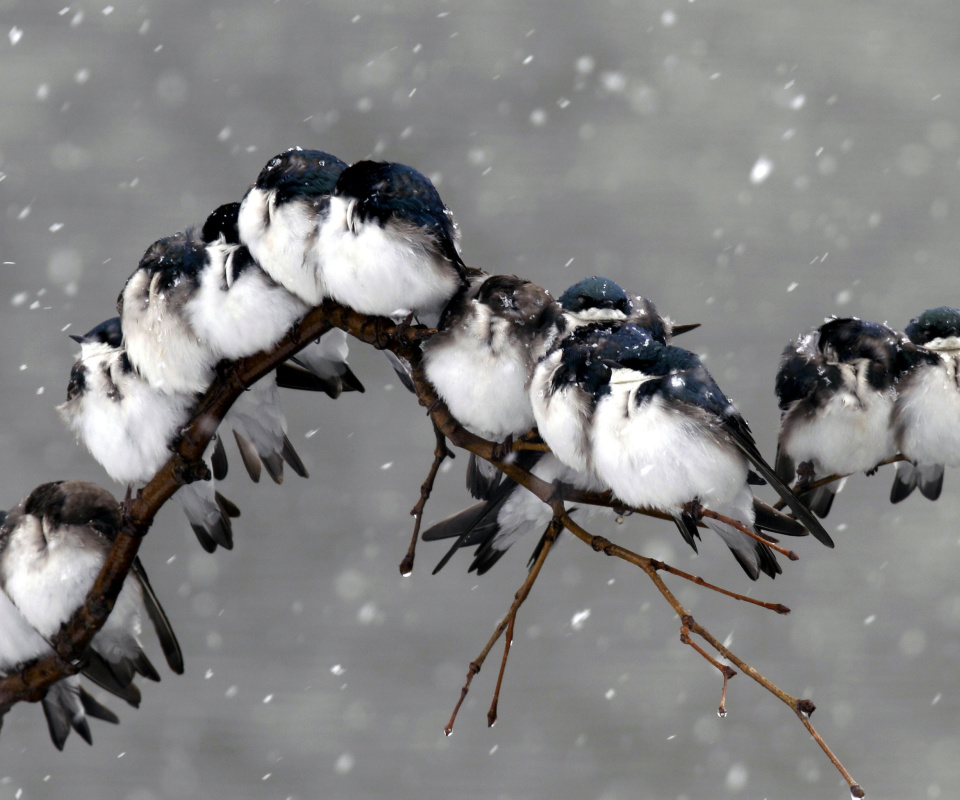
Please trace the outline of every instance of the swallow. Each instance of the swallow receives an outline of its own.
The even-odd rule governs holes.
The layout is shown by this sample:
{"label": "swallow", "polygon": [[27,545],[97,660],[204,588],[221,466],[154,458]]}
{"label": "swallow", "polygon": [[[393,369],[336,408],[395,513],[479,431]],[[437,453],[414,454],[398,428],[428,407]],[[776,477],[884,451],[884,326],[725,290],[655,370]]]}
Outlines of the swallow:
{"label": "swallow", "polygon": [[[778,475],[785,481],[791,481],[799,471],[802,482],[835,474],[842,475],[863,471],[871,475],[878,465],[894,456],[897,450],[891,418],[897,395],[896,385],[904,369],[903,335],[885,325],[853,318],[833,318],[793,340],[784,350],[776,380],[776,392],[781,413],[776,464]],[[837,490],[834,483],[803,493],[803,499],[818,516],[826,517]]]}
{"label": "swallow", "polygon": [[319,305],[326,295],[322,254],[317,246],[321,230],[330,216],[331,197],[338,179],[348,165],[324,151],[292,149],[273,157],[262,169],[255,184],[248,190],[239,207],[236,228],[237,239],[247,246],[254,258],[268,275],[310,307]]}
{"label": "swallow", "polygon": [[892,413],[892,424],[896,448],[907,461],[898,462],[896,475],[891,492],[891,502],[902,502],[918,485],[922,495],[935,501],[941,493],[945,466],[960,466],[960,310],[948,307],[939,307],[926,311],[910,321],[905,332],[914,349],[905,348],[910,361],[897,386],[897,396]]}
{"label": "swallow", "polygon": [[[108,554],[120,526],[119,506],[112,495],[94,484],[78,481],[59,481],[37,487],[6,515],[0,529],[0,588],[24,620],[46,646],[83,603]],[[136,675],[158,682],[161,676],[143,651],[139,637],[144,616],[152,622],[169,668],[178,675],[184,672],[183,658],[177,638],[147,578],[140,559],[136,559],[104,627],[93,637],[83,671],[87,677],[136,706],[141,696],[133,680]],[[55,745],[65,739],[68,725],[89,738],[76,714],[78,704],[85,712],[114,722],[112,712],[102,716],[100,704],[89,704],[87,694],[72,694],[77,683],[71,682],[54,693],[54,721],[47,715]],[[35,637],[26,636],[24,653],[39,646]]]}
{"label": "swallow", "polygon": [[[61,417],[113,479],[122,484],[142,485],[151,478],[171,456],[171,448],[191,417],[198,398],[193,392],[158,392],[135,371],[122,345],[122,333],[118,318],[100,324],[84,335],[73,337],[82,347],[71,372],[66,401],[57,408]],[[197,481],[180,488],[175,495],[203,548],[211,553],[218,545],[232,549],[232,518],[240,514],[236,506],[216,491],[214,481]],[[208,467],[226,460],[218,438],[207,453]]]}
{"label": "swallow", "polygon": [[700,323],[676,324],[668,317],[661,316],[653,302],[649,299],[640,295],[629,295],[616,281],[599,276],[593,276],[573,284],[560,295],[559,302],[565,313],[568,331],[595,324],[610,326],[619,323],[628,323],[648,331],[658,342],[667,343],[675,336],[700,327]]}
{"label": "swallow", "polygon": [[[88,717],[116,724],[120,719],[108,708],[97,701],[81,684],[80,674],[62,679],[49,687],[41,703],[46,718],[51,739],[58,750],[62,750],[71,730],[75,730],[89,744],[93,743]],[[26,620],[4,591],[0,591],[0,677],[17,673],[25,663],[50,655],[53,651],[47,642]]]}
{"label": "swallow", "polygon": [[[201,310],[192,320],[198,335],[212,343],[223,358],[234,359],[273,347],[308,310],[309,305],[278,282],[261,267],[247,247],[242,246],[239,236],[240,203],[229,203],[216,208],[208,217],[200,231],[205,244],[232,254],[227,258],[215,259],[216,270],[204,285],[209,287],[206,303],[199,297]],[[346,332],[334,328],[301,350],[291,361],[311,373],[315,380],[299,375],[286,364],[278,367],[278,383],[287,388],[319,390],[336,399],[342,391],[364,391],[364,387],[347,364],[348,349]],[[223,307],[228,308],[230,324],[223,324]]]}
{"label": "swallow", "polygon": [[[685,540],[695,548],[697,503],[753,529],[756,521],[755,499],[749,485],[759,477],[771,484],[797,515],[804,528],[829,547],[833,545],[829,535],[762,458],[747,424],[693,353],[659,342],[650,332],[629,324],[612,331],[601,329],[577,333],[566,342],[552,386],[545,387],[556,391],[574,388],[578,398],[559,431],[561,442],[558,448],[542,426],[539,432],[560,460],[567,449],[574,454],[573,468],[591,472],[627,506],[654,508],[671,514]],[[768,546],[725,524],[707,517],[704,522],[721,536],[749,577],[755,580],[761,571],[774,578],[781,570]],[[572,431],[574,423],[585,426],[583,431]]]}
{"label": "swallow", "polygon": [[[459,294],[445,310],[438,332],[422,344],[424,373],[455,418],[474,434],[496,442],[503,442],[531,430],[536,424],[528,390],[535,366],[562,330],[564,323],[561,308],[546,290],[526,280],[513,276],[497,275],[474,284],[470,291]],[[501,473],[486,462],[474,457],[468,470],[468,487],[475,497],[483,498],[494,488]]]}
{"label": "swallow", "polygon": [[435,328],[446,305],[458,292],[467,288],[473,271],[464,265],[459,252],[459,228],[430,180],[412,168],[401,164],[369,161],[360,161],[342,171],[329,202],[329,214],[320,226],[319,247],[326,296],[363,314],[378,315],[400,320],[413,317],[428,327]]}

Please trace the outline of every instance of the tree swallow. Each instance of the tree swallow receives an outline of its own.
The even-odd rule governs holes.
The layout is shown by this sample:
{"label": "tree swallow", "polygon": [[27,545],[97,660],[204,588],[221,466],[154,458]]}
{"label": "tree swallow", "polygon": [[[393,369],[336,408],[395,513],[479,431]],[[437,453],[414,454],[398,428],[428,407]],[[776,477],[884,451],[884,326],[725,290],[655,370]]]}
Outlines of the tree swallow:
{"label": "tree swallow", "polygon": [[330,216],[330,198],[338,178],[347,165],[337,158],[321,151],[292,149],[274,157],[261,171],[254,186],[249,189],[240,206],[237,227],[238,236],[267,274],[310,307],[319,305],[326,295],[323,276],[324,266],[321,253],[317,248],[319,231]]}
{"label": "tree swallow", "polygon": [[[832,545],[830,537],[770,468],[758,452],[748,426],[694,354],[659,342],[650,332],[627,324],[614,331],[601,329],[583,330],[566,340],[551,386],[544,382],[544,391],[575,391],[575,399],[563,425],[558,426],[560,441],[557,447],[547,431],[541,426],[540,433],[561,461],[567,451],[573,455],[573,468],[593,471],[598,479],[629,506],[655,508],[671,514],[685,540],[695,547],[696,523],[691,503],[699,503],[752,529],[755,523],[754,497],[749,485],[754,468],[792,508],[806,528],[825,544]],[[765,545],[726,525],[708,517],[703,521],[719,534],[752,580],[762,571],[773,577],[781,571],[772,552]],[[573,430],[575,423],[585,428],[580,431]]]}
{"label": "tree swallow", "polygon": [[[194,393],[157,391],[135,371],[123,347],[119,319],[103,322],[83,336],[72,337],[81,344],[80,354],[71,371],[66,402],[57,407],[63,419],[112,478],[121,483],[143,485],[170,458],[170,447],[190,417],[197,399]],[[197,481],[180,488],[175,495],[204,549],[211,553],[217,545],[232,548],[232,529],[230,518],[239,514],[235,506],[216,491],[213,481]]]}
{"label": "tree swallow", "polygon": [[[26,622],[47,644],[82,604],[106,558],[120,525],[119,507],[112,495],[94,484],[76,481],[61,481],[37,487],[7,514],[0,529],[0,587]],[[152,589],[141,564],[137,559],[103,628],[93,638],[83,672],[92,680],[136,705],[140,695],[133,682],[136,673],[156,682],[161,678],[142,648],[139,638],[144,614],[152,621],[169,667],[177,674],[183,674],[183,655],[169,622]],[[82,695],[72,697],[61,692],[54,698],[63,714],[75,712],[77,703],[90,713]],[[55,744],[65,733],[65,717],[50,725]],[[74,724],[75,714],[67,721],[84,736],[81,723]]]}
{"label": "tree swallow", "polygon": [[948,307],[938,307],[924,312],[910,322],[905,331],[910,342],[917,347],[909,353],[912,363],[898,383],[892,419],[896,447],[908,461],[897,463],[897,471],[891,494],[891,501],[895,503],[905,499],[918,485],[922,494],[932,500],[937,499],[941,491],[945,465],[960,466],[960,310]]}
{"label": "tree swallow", "polygon": [[[91,745],[92,737],[87,717],[99,719],[116,724],[120,721],[114,713],[100,703],[82,687],[79,674],[63,679],[49,687],[42,701],[42,705],[51,738],[57,749],[62,750],[72,728]],[[47,642],[26,620],[4,591],[0,591],[0,676],[15,674],[27,662],[50,655],[52,651]]]}
{"label": "tree swallow", "polygon": [[[797,338],[784,349],[776,381],[776,388],[781,414],[776,470],[784,481],[792,480],[799,464],[806,479],[863,471],[870,473],[882,462],[894,456],[897,451],[891,419],[896,397],[896,383],[902,368],[902,335],[885,325],[853,318],[834,318]],[[826,517],[836,493],[836,484],[831,484],[806,493],[803,498],[817,515]]]}
{"label": "tree swallow", "polygon": [[[215,344],[220,337],[224,340],[218,347],[224,357],[232,359],[274,346],[309,308],[307,304],[285,288],[252,261],[252,255],[247,247],[240,248],[239,228],[240,202],[221,205],[209,215],[202,229],[202,238],[208,245],[215,244],[224,247],[235,246],[240,251],[227,266],[215,272],[220,280],[209,281],[212,287],[220,286],[222,298],[214,291],[206,315],[207,339]],[[348,348],[346,332],[334,328],[300,351],[291,361],[312,373],[319,383],[314,387],[305,386],[301,381],[291,382],[291,372],[284,366],[278,368],[278,382],[288,388],[318,388],[335,399],[343,391],[364,391],[364,387],[347,365]],[[220,324],[219,305],[225,305],[233,310],[232,319],[238,327],[256,329],[234,331]],[[241,270],[241,281],[226,280],[229,274],[235,272],[238,264]],[[252,337],[257,338],[241,347],[240,343]],[[299,158],[305,151],[290,151]],[[258,319],[258,325],[250,326],[251,319]],[[240,288],[245,281],[247,289]]]}
{"label": "tree swallow", "polygon": [[[497,275],[473,284],[470,290],[457,295],[444,312],[438,332],[422,345],[424,372],[456,419],[474,434],[497,442],[531,431],[535,423],[528,387],[535,367],[564,326],[560,307],[547,291],[530,282],[514,276]],[[468,476],[468,487],[475,497],[483,498],[494,488],[501,473],[482,459],[472,458]]]}
{"label": "tree swallow", "polygon": [[472,271],[464,265],[458,250],[459,232],[451,212],[446,208],[432,183],[423,175],[410,167],[393,163],[361,161],[343,170],[329,203],[329,214],[320,227],[319,247],[326,295],[360,313],[402,319],[412,315],[429,327],[435,327],[444,308],[457,292],[464,288]]}
{"label": "tree swallow", "polygon": [[650,332],[654,339],[667,344],[673,336],[697,328],[699,324],[676,325],[667,317],[661,316],[652,301],[640,295],[630,295],[612,279],[596,276],[580,281],[566,289],[558,300],[564,310],[569,330],[593,324],[629,323]]}

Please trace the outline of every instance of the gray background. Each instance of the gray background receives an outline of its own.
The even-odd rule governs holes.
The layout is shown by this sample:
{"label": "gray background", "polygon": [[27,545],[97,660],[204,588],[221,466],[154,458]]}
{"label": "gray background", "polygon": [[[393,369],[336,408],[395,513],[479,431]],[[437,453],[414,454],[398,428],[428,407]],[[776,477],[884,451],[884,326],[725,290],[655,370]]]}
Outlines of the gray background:
{"label": "gray background", "polygon": [[[462,225],[466,261],[490,271],[522,274],[557,293],[579,277],[601,272],[650,297],[677,320],[704,323],[682,343],[700,352],[753,426],[763,451],[773,457],[778,414],[772,390],[778,355],[788,339],[832,313],[855,314],[901,326],[928,306],[960,303],[956,290],[960,68],[960,7],[951,2],[531,2],[124,2],[76,5],[33,0],[0,0],[0,338],[0,502],[9,506],[40,482],[64,477],[110,481],[56,418],[76,348],[61,330],[81,331],[113,313],[115,296],[147,246],[242,194],[269,157],[290,146],[320,147],[351,161],[371,156],[407,163],[432,176]],[[61,755],[50,745],[39,707],[18,706],[0,735],[0,798],[597,798],[841,798],[847,790],[788,709],[741,675],[731,683],[726,720],[717,719],[718,675],[678,640],[678,622],[643,575],[571,541],[561,542],[520,616],[496,729],[485,728],[499,648],[476,681],[451,739],[441,734],[466,670],[519,586],[532,542],[522,542],[483,580],[466,574],[466,555],[430,577],[443,546],[423,546],[412,578],[397,572],[432,443],[429,424],[379,354],[357,346],[351,361],[369,391],[341,399],[286,397],[291,437],[312,472],[310,480],[252,486],[236,460],[223,491],[242,506],[233,553],[203,554],[176,507],[163,510],[143,549],[144,560],[184,645],[188,673],[146,687],[139,712],[108,700],[123,719],[119,728],[95,723],[92,749],[74,735]],[[877,476],[851,478],[828,521],[837,550],[803,539],[781,578],[751,585],[714,536],[695,559],[668,523],[639,518],[595,529],[720,583],[794,608],[783,618],[668,580],[700,621],[788,691],[815,699],[815,722],[872,798],[960,796],[958,710],[960,477],[949,470],[941,500],[887,504],[892,467]],[[427,520],[465,506],[462,456],[443,477]],[[761,158],[773,163],[766,180],[754,167]]]}

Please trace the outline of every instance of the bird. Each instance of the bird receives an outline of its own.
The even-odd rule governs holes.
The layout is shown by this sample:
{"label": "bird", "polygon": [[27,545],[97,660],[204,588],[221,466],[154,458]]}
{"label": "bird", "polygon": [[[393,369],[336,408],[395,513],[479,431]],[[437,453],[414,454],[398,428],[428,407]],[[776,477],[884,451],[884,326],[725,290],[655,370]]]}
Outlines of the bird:
{"label": "bird", "polygon": [[[425,541],[456,537],[456,541],[434,571],[441,569],[459,548],[476,546],[475,558],[469,569],[484,575],[516,540],[530,530],[544,530],[552,517],[549,507],[510,478],[499,484],[490,480],[486,492],[471,492],[485,501],[473,505],[428,528],[421,537]],[[562,336],[589,326],[608,327],[611,331],[629,319],[664,342],[673,332],[672,324],[658,314],[652,302],[639,296],[630,296],[613,280],[596,276],[578,282],[562,293],[559,300],[559,320],[553,305],[549,327],[537,336],[537,346],[507,347],[506,351],[520,360],[527,356],[534,367]],[[516,464],[548,482],[560,481],[577,489],[598,492],[606,488],[590,469],[567,466],[553,454],[527,451],[517,454]],[[528,400],[524,403],[510,392],[493,395],[482,408],[496,409],[502,404],[525,409],[525,414],[534,415],[529,386],[533,374],[527,373],[526,380]],[[473,365],[479,360],[468,351],[462,354],[462,362],[453,362],[459,367],[461,382],[451,384],[469,397],[468,390],[473,388]],[[423,345],[425,363],[441,334],[453,327],[441,320],[441,331]],[[485,327],[475,325],[475,349],[486,348]],[[465,299],[452,301],[444,315],[461,314],[462,306],[470,307]],[[570,511],[575,516],[596,512],[597,506],[584,506]],[[526,431],[536,419],[525,417],[519,428]],[[472,417],[462,411],[453,415],[461,422]],[[490,386],[492,378],[487,376],[477,384]],[[504,303],[494,302],[489,304],[494,313]],[[491,385],[498,387],[510,382],[501,378]],[[459,332],[460,338],[467,338],[465,325]],[[453,349],[453,341],[447,341],[444,348]],[[468,488],[473,488],[470,482],[471,472],[468,468]],[[681,326],[683,331],[691,329],[695,326]],[[779,524],[791,526],[784,518]],[[542,380],[549,367],[539,374]],[[770,508],[772,520],[777,515]]]}
{"label": "bird", "polygon": [[[788,483],[798,473],[801,486],[814,479],[863,471],[870,474],[883,462],[893,457],[897,450],[891,418],[897,395],[896,384],[904,368],[903,335],[884,324],[849,317],[831,319],[791,341],[783,351],[775,385],[781,411],[776,467],[779,476]],[[828,514],[837,490],[835,484],[827,484],[811,491],[801,491],[802,499],[821,518]]]}
{"label": "bird", "polygon": [[363,160],[342,170],[330,199],[328,214],[320,226],[318,243],[325,296],[362,314],[378,315],[398,320],[415,319],[433,329],[449,301],[469,284],[473,270],[465,265],[459,253],[459,228],[428,177],[403,164]]}
{"label": "bird", "polygon": [[246,192],[238,210],[236,230],[238,240],[247,246],[254,258],[268,275],[310,307],[319,305],[326,295],[323,277],[323,262],[317,246],[321,228],[330,215],[331,195],[338,179],[347,166],[343,161],[323,151],[294,148],[275,156],[262,169],[255,184]]}
{"label": "bird", "polygon": [[[193,325],[199,334],[214,345],[223,358],[234,359],[273,347],[309,309],[309,304],[271,277],[256,261],[248,247],[242,246],[239,236],[240,202],[220,205],[210,214],[201,229],[201,237],[206,244],[235,254],[229,259],[217,259],[216,275],[204,285],[210,286],[210,297],[203,320]],[[285,363],[277,368],[277,381],[281,387],[320,390],[336,399],[342,391],[365,391],[364,387],[347,364],[348,349],[346,332],[333,328],[305,347],[290,360],[308,371],[317,380],[307,379]],[[223,305],[231,310],[229,326],[224,323]],[[258,325],[250,325],[253,318],[258,319]]]}
{"label": "bird", "polygon": [[589,340],[595,335],[611,335],[625,324],[632,324],[661,344],[667,344],[674,334],[694,329],[698,324],[676,326],[667,318],[660,315],[652,301],[639,295],[629,295],[616,281],[600,276],[593,276],[571,285],[560,295],[559,302],[564,312],[565,327],[564,336],[537,364],[530,386],[530,395],[536,423],[542,435],[556,447],[560,448],[559,457],[565,464],[584,473],[590,473],[589,418],[594,407],[590,393],[577,383],[576,371],[571,372],[567,350],[572,355],[580,352],[581,343]]}
{"label": "bird", "polygon": [[910,321],[904,332],[914,348],[904,347],[909,363],[897,385],[897,394],[892,414],[892,424],[896,448],[906,460],[898,462],[895,479],[891,491],[891,502],[902,502],[918,485],[922,495],[935,501],[941,493],[945,466],[960,466],[960,310],[943,306],[927,310]]}
{"label": "bird", "polygon": [[[458,294],[445,310],[437,332],[422,344],[424,373],[454,417],[475,435],[497,442],[508,441],[533,429],[535,420],[528,390],[535,366],[562,330],[564,323],[561,308],[545,289],[516,276],[495,275],[474,283],[469,290]],[[471,454],[467,485],[474,497],[483,498],[494,488],[501,473],[495,467]]]}
{"label": "bird", "polygon": [[677,325],[669,318],[660,315],[652,301],[642,295],[630,295],[621,286],[611,279],[600,276],[594,276],[581,280],[567,288],[560,296],[558,300],[565,313],[569,332],[585,325],[600,324],[630,323],[649,332],[658,341],[666,343],[676,336],[699,327],[699,323]]}
{"label": "bird", "polygon": [[[191,415],[197,401],[195,392],[158,392],[134,368],[122,344],[122,332],[119,318],[111,318],[81,336],[72,336],[81,345],[80,353],[71,371],[66,401],[58,406],[58,412],[112,479],[120,483],[142,484],[149,480],[171,456],[171,449]],[[233,544],[231,518],[240,515],[235,505],[217,491],[213,481],[196,481],[180,488],[174,496],[181,505],[202,547],[211,553],[219,546],[230,549]],[[206,454],[209,462],[223,462],[222,444],[218,438]]]}
{"label": "bird", "polygon": [[[718,386],[694,353],[659,342],[649,331],[627,324],[614,329],[581,330],[565,340],[558,366],[544,386],[571,407],[562,413],[548,408],[548,415],[562,416],[557,426],[539,429],[542,436],[560,460],[579,470],[591,472],[622,501],[632,507],[650,507],[671,514],[685,540],[695,548],[697,503],[753,529],[757,517],[751,485],[754,469],[788,503],[804,527],[826,545],[833,546],[829,535],[762,458],[747,424]],[[709,516],[704,522],[719,534],[749,577],[755,580],[761,571],[774,578],[781,570],[768,546]],[[778,532],[798,534],[789,524]]]}
{"label": "bird", "polygon": [[[119,504],[110,493],[94,484],[82,481],[55,481],[35,488],[6,514],[0,529],[0,588],[22,619],[47,645],[84,602],[121,526]],[[144,616],[152,622],[169,668],[178,675],[184,672],[183,656],[178,641],[138,558],[134,562],[105,625],[92,638],[83,672],[87,677],[136,706],[141,696],[133,681],[136,674],[157,682],[161,677],[144,652],[139,637]],[[87,738],[76,713],[78,704],[87,713],[114,721],[112,711],[102,716],[100,704],[90,704],[84,694],[72,695],[77,682],[70,682],[54,694],[54,720],[49,722],[55,745],[66,737],[68,723]],[[36,637],[24,636],[24,653],[37,645]],[[4,623],[10,623],[10,613],[4,615]]]}
{"label": "bird", "polygon": [[[92,735],[87,717],[117,724],[120,720],[109,708],[101,704],[82,686],[80,675],[73,675],[62,679],[49,687],[41,702],[46,719],[51,740],[58,750],[62,750],[71,730],[75,730],[88,744],[92,744]],[[28,662],[47,656],[53,652],[48,643],[26,620],[4,591],[0,590],[0,677],[15,674]]]}

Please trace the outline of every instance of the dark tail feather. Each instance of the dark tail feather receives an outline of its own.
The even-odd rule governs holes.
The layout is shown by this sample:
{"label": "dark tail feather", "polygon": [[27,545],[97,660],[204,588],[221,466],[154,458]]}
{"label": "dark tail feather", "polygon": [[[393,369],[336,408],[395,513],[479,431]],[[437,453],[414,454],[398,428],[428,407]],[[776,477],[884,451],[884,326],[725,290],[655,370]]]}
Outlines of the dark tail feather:
{"label": "dark tail feather", "polygon": [[837,491],[833,485],[825,485],[803,494],[801,498],[802,502],[806,504],[812,512],[821,518],[826,518],[832,506]]}
{"label": "dark tail feather", "polygon": [[896,466],[896,471],[894,480],[891,490],[890,499],[891,503],[899,503],[908,497],[916,487],[919,479],[919,472],[916,466],[909,462],[898,462]]}
{"label": "dark tail feather", "polygon": [[810,532],[798,521],[780,512],[759,499],[754,498],[755,526],[759,529],[765,530],[776,534],[790,536],[806,536]]}
{"label": "dark tail feather", "polygon": [[500,484],[503,474],[500,470],[475,454],[471,453],[468,460],[466,476],[466,486],[472,497],[481,500],[488,499]]}
{"label": "dark tail feather", "polygon": [[283,441],[283,447],[281,454],[283,458],[296,474],[303,478],[308,478],[309,476],[305,466],[288,438],[284,434]]}
{"label": "dark tail feather", "polygon": [[343,364],[343,371],[339,376],[342,383],[342,387],[343,391],[355,391],[361,393],[365,393],[365,387],[348,366]]}
{"label": "dark tail feather", "polygon": [[791,457],[778,445],[775,461],[775,470],[779,477],[786,483],[792,482],[796,472],[796,466],[793,458]]}
{"label": "dark tail feather", "polygon": [[684,512],[679,516],[674,518],[675,523],[683,538],[692,548],[694,552],[698,552],[698,547],[696,541],[700,536],[696,519],[691,515]]}
{"label": "dark tail feather", "polygon": [[[835,547],[832,539],[811,511],[796,496],[780,477],[764,460],[747,432],[746,434],[738,428],[734,427],[731,431],[737,444],[759,473],[774,489],[815,538],[828,547]],[[745,426],[745,422],[738,420]]]}
{"label": "dark tail feather", "polygon": [[335,399],[340,395],[342,388],[341,379],[334,377],[319,376],[308,370],[290,363],[285,362],[278,365],[276,371],[277,385],[281,388],[304,391],[322,392]]}
{"label": "dark tail feather", "polygon": [[259,455],[251,442],[234,428],[233,432],[241,457],[243,463],[247,471],[249,476],[255,483],[259,482],[262,470],[262,462]]}
{"label": "dark tail feather", "polygon": [[87,663],[82,673],[94,683],[112,694],[125,701],[134,708],[138,708],[141,700],[141,694],[139,688],[132,681],[132,675],[123,681],[119,680],[114,671],[102,656],[91,650],[87,650]]}
{"label": "dark tail feather", "polygon": [[261,458],[263,464],[271,478],[278,485],[283,483],[283,457],[278,453],[271,453],[270,455]]}
{"label": "dark tail feather", "polygon": [[114,724],[119,724],[120,721],[118,716],[108,708],[100,703],[81,686],[79,692],[79,696],[85,712],[90,717]]}
{"label": "dark tail feather", "polygon": [[930,466],[923,466],[918,468],[919,476],[919,488],[924,497],[933,501],[937,500],[941,493],[944,475],[944,465],[932,465]]}
{"label": "dark tail feather", "polygon": [[211,458],[213,470],[213,475],[215,480],[223,480],[227,476],[228,470],[228,464],[225,449],[222,442],[222,438],[219,435],[215,437],[215,443]]}
{"label": "dark tail feather", "polygon": [[154,592],[140,560],[137,558],[134,563],[133,571],[140,581],[148,616],[153,624],[169,667],[175,674],[183,674],[184,670],[183,655],[171,624]]}

